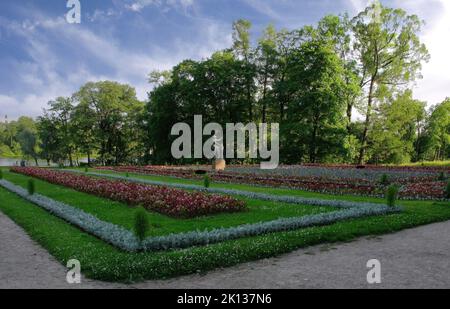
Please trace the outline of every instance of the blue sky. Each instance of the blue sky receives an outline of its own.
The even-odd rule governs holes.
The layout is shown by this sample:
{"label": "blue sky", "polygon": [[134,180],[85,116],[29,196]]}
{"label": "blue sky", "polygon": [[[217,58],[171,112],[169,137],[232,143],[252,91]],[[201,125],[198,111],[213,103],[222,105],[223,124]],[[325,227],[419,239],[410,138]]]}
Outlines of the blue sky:
{"label": "blue sky", "polygon": [[[183,59],[199,59],[209,56],[213,51],[231,46],[231,23],[238,18],[248,18],[254,25],[252,35],[255,40],[267,24],[272,23],[278,28],[292,29],[317,22],[323,15],[347,12],[353,16],[367,5],[368,0],[81,0],[82,24],[68,24],[65,18],[67,0],[0,0],[0,116],[8,115],[11,120],[21,115],[38,116],[49,100],[58,96],[68,96],[86,82],[109,79],[131,84],[136,88],[139,99],[145,100],[151,88],[146,79],[147,74],[154,69],[168,69]],[[380,2],[393,7],[401,7],[412,13],[417,14],[428,23],[420,36],[429,48],[432,56],[432,61],[423,68],[424,79],[418,82],[415,91],[416,97],[434,104],[450,96],[450,43],[448,38],[450,31],[450,0],[387,0]]]}

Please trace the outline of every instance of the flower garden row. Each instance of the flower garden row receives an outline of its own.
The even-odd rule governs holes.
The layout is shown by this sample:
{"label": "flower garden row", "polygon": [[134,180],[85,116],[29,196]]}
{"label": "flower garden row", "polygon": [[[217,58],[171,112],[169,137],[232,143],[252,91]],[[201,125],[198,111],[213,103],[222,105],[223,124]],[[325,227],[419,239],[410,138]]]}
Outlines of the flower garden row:
{"label": "flower garden row", "polygon": [[220,213],[230,213],[242,211],[246,209],[245,203],[228,196],[212,194],[206,194],[202,192],[192,192],[161,186],[153,186],[144,184],[90,177],[82,175],[46,169],[27,167],[15,167],[10,170],[17,173],[41,179],[54,184],[61,185],[83,192],[125,203],[132,206],[140,205],[149,210],[158,212],[172,217],[183,218],[189,218]]}
{"label": "flower garden row", "polygon": [[132,232],[108,222],[102,221],[80,209],[71,206],[38,194],[31,194],[24,189],[5,180],[0,180],[0,186],[18,195],[24,199],[42,208],[87,232],[125,251],[131,252],[142,251],[152,251],[188,248],[194,246],[202,246],[240,238],[256,236],[283,231],[288,231],[315,226],[329,225],[340,221],[370,216],[377,216],[397,213],[402,210],[397,207],[389,207],[382,205],[373,205],[369,207],[355,207],[328,213],[299,217],[289,218],[243,225],[229,228],[222,228],[209,231],[195,231],[156,237],[151,237],[140,240]]}
{"label": "flower garden row", "polygon": [[[400,187],[399,197],[403,199],[444,199],[446,182],[441,176],[448,177],[450,171],[444,168],[438,174],[436,169],[424,170],[410,170],[413,168],[405,168],[403,172],[400,168],[395,169],[369,168],[365,170],[353,168],[338,168],[315,166],[306,166],[304,167],[294,167],[292,172],[287,168],[281,168],[274,171],[263,171],[259,169],[250,167],[236,167],[224,172],[210,172],[210,179],[216,182],[256,185],[274,187],[284,187],[322,193],[341,194],[349,194],[380,197],[384,196],[387,184],[394,184]],[[153,166],[140,167],[130,166],[121,167],[99,167],[99,169],[120,172],[126,172],[162,176],[169,176],[187,179],[201,179],[201,175],[196,174],[193,168],[176,168]],[[384,177],[385,183],[381,182]]]}
{"label": "flower garden row", "polygon": [[[166,186],[186,190],[190,190],[236,196],[240,196],[245,198],[262,200],[266,201],[315,206],[322,207],[345,208],[368,208],[380,206],[380,203],[363,202],[334,199],[322,199],[297,196],[283,195],[275,195],[257,192],[213,187],[206,188],[203,186],[192,184],[176,183],[178,182],[171,183],[153,180],[123,176],[115,174],[110,174],[91,172],[83,172],[87,175],[112,179],[151,185],[158,186]],[[74,173],[81,174],[81,171],[73,170],[68,170],[69,172]]]}

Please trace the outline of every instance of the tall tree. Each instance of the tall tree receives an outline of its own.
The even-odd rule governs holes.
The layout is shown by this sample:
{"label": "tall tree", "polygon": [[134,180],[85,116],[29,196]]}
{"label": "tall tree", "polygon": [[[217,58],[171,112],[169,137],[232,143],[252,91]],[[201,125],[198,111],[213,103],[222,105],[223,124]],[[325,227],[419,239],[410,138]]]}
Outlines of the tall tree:
{"label": "tall tree", "polygon": [[344,84],[343,75],[344,71],[342,63],[339,58],[334,52],[333,45],[323,41],[312,39],[311,41],[303,43],[297,51],[291,54],[288,61],[289,67],[286,78],[286,88],[291,95],[287,119],[284,128],[283,148],[286,157],[293,158],[294,162],[300,160],[307,155],[307,160],[313,163],[322,161],[327,157],[340,152],[343,137],[345,137],[345,123],[343,119],[345,104],[342,91]]}
{"label": "tall tree", "polygon": [[127,160],[129,153],[129,147],[131,140],[136,136],[127,136],[127,131],[125,127],[136,109],[142,108],[142,103],[137,100],[135,89],[130,86],[109,81],[104,81],[95,83],[88,83],[82,87],[74,96],[74,98],[82,108],[89,111],[89,115],[93,115],[95,119],[95,127],[94,131],[96,140],[99,145],[99,150],[100,160],[105,164],[118,164]]}
{"label": "tall tree", "polygon": [[263,35],[259,41],[257,50],[256,63],[258,69],[259,99],[258,103],[261,109],[261,117],[262,123],[267,123],[267,118],[269,102],[271,99],[270,95],[276,71],[276,65],[278,58],[278,54],[276,49],[277,39],[277,33],[273,25],[269,25],[265,30]]}
{"label": "tall tree", "polygon": [[353,19],[354,48],[356,52],[362,80],[361,86],[365,89],[367,99],[366,104],[364,128],[361,138],[361,144],[359,158],[360,163],[364,163],[367,147],[367,139],[372,120],[372,116],[377,97],[381,93],[388,90],[393,91],[397,88],[406,85],[420,76],[421,63],[427,60],[429,56],[425,45],[421,43],[418,36],[422,23],[416,15],[409,15],[403,10],[384,7],[377,1],[366,9]]}
{"label": "tall tree", "polygon": [[346,102],[347,130],[349,135],[353,134],[351,127],[353,112],[357,99],[361,93],[361,82],[358,74],[356,62],[351,44],[352,31],[351,23],[347,14],[340,16],[329,15],[320,20],[318,26],[318,34],[322,40],[330,40],[334,46],[336,54],[339,56],[344,66],[344,74],[345,88],[343,89],[344,97]]}
{"label": "tall tree", "polygon": [[246,101],[248,108],[248,117],[249,121],[254,120],[254,112],[253,108],[254,102],[254,93],[252,89],[254,85],[254,80],[256,76],[256,68],[254,64],[254,51],[252,48],[250,38],[250,30],[252,26],[251,22],[247,20],[241,19],[233,22],[233,49],[236,55],[242,58],[243,62],[243,69],[245,73],[246,89]]}
{"label": "tall tree", "polygon": [[39,143],[36,125],[33,119],[28,117],[20,117],[16,123],[17,129],[17,133],[16,138],[20,146],[22,153],[25,157],[29,157],[34,159],[36,165],[38,165],[39,151]]}
{"label": "tall tree", "polygon": [[450,98],[448,98],[440,104],[434,107],[431,113],[429,120],[427,131],[429,143],[428,146],[429,150],[431,153],[430,159],[435,160],[448,160],[450,157]]}
{"label": "tall tree", "polygon": [[48,112],[53,120],[54,124],[59,135],[58,139],[60,142],[59,151],[64,154],[64,159],[68,159],[71,167],[74,167],[73,156],[75,149],[74,141],[72,133],[73,133],[71,121],[71,117],[74,107],[72,103],[72,98],[58,97],[57,99],[48,103],[49,107],[47,112]]}
{"label": "tall tree", "polygon": [[414,147],[418,139],[417,130],[417,119],[423,116],[425,110],[425,102],[414,100],[412,96],[412,91],[408,90],[400,94],[394,98],[388,98],[382,102],[374,114],[373,121],[373,126],[368,137],[368,141],[371,146],[369,154],[371,163],[393,163],[397,164],[410,162],[411,158],[416,155]]}

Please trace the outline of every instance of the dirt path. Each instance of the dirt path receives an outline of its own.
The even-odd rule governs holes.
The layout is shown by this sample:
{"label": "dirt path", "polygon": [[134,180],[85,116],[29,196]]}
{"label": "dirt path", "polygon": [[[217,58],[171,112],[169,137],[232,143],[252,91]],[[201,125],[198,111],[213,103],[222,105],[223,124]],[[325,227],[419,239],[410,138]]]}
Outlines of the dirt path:
{"label": "dirt path", "polygon": [[[204,275],[195,275],[164,281],[152,281],[131,285],[112,284],[84,279],[81,285],[68,285],[65,280],[65,268],[56,261],[42,248],[30,239],[21,228],[0,212],[0,288],[450,288],[450,221],[418,228],[380,237],[362,238],[350,243],[318,246],[303,249],[275,258],[249,263],[226,269],[214,271]],[[369,259],[378,259],[381,263],[382,283],[378,285],[368,285],[366,278],[367,271],[366,264]]]}

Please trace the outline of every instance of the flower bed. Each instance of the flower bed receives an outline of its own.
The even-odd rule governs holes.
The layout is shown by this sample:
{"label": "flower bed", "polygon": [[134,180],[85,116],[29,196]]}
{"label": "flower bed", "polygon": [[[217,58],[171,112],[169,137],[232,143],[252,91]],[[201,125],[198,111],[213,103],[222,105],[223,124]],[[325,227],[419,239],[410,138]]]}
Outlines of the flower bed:
{"label": "flower bed", "polygon": [[10,171],[41,179],[51,183],[65,186],[76,190],[132,205],[141,205],[147,209],[161,213],[172,217],[185,218],[189,218],[220,213],[229,213],[242,211],[246,209],[244,202],[240,201],[228,196],[211,194],[207,194],[200,192],[189,192],[177,189],[160,186],[154,186],[143,184],[90,177],[78,174],[63,172],[47,169],[14,167]]}
{"label": "flower bed", "polygon": [[221,228],[208,231],[196,231],[156,237],[150,237],[140,242],[132,232],[107,222],[101,220],[81,210],[38,194],[31,195],[24,189],[5,180],[0,180],[0,186],[16,194],[25,199],[93,235],[125,251],[131,252],[142,251],[153,251],[188,248],[194,246],[202,246],[245,237],[249,237],[284,231],[289,231],[308,227],[328,225],[345,220],[371,216],[379,216],[402,212],[401,208],[396,207],[392,208],[382,205],[375,205],[364,207],[356,207],[328,213],[299,217],[289,218],[243,225],[229,228]]}
{"label": "flower bed", "polygon": [[[275,187],[284,187],[322,193],[341,194],[349,194],[380,197],[384,196],[386,186],[380,183],[382,176],[387,175],[390,184],[400,185],[400,199],[444,199],[445,182],[438,180],[441,171],[450,176],[450,168],[377,167],[368,166],[363,169],[347,166],[295,166],[291,167],[283,166],[273,171],[261,170],[256,167],[243,167],[232,167],[224,172],[218,172],[210,171],[210,177],[212,181],[219,182],[245,184]],[[98,169],[120,172],[127,172],[151,175],[176,177],[186,179],[201,179],[202,176],[196,174],[193,167],[188,168],[153,166],[138,167],[132,166],[125,166],[121,167],[102,167]]]}
{"label": "flower bed", "polygon": [[[362,202],[351,201],[343,200],[310,198],[298,196],[282,195],[274,195],[256,192],[222,188],[206,188],[202,186],[192,184],[174,183],[170,183],[152,180],[123,176],[119,175],[89,172],[86,174],[91,176],[122,180],[139,183],[160,186],[165,186],[188,190],[203,191],[203,192],[216,193],[236,196],[240,196],[251,199],[256,199],[274,202],[279,202],[293,204],[297,204],[323,207],[346,208],[363,208],[378,207],[383,204],[378,203]],[[80,171],[74,170],[68,170],[73,173],[81,173]]]}

